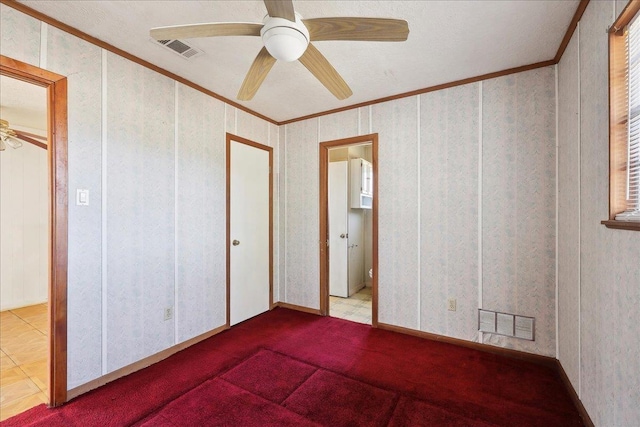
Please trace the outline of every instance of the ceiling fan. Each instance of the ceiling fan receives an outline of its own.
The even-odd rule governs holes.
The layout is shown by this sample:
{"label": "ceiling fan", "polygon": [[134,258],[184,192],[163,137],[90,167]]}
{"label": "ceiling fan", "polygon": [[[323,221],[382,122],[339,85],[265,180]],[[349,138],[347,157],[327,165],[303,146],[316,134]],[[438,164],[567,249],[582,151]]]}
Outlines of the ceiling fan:
{"label": "ceiling fan", "polygon": [[181,25],[153,28],[150,32],[151,36],[157,40],[226,36],[261,36],[264,46],[256,57],[247,74],[237,96],[238,100],[251,100],[277,60],[290,62],[298,60],[340,101],[352,95],[351,89],[330,63],[315,47],[311,42],[330,40],[371,41],[406,41],[409,32],[408,23],[403,20],[383,18],[341,17],[302,19],[300,15],[294,11],[292,0],[264,0],[268,14],[262,23],[209,23]]}
{"label": "ceiling fan", "polygon": [[15,149],[22,147],[22,141],[18,137],[15,131],[9,127],[9,122],[0,118],[0,151],[4,151],[7,145]]}

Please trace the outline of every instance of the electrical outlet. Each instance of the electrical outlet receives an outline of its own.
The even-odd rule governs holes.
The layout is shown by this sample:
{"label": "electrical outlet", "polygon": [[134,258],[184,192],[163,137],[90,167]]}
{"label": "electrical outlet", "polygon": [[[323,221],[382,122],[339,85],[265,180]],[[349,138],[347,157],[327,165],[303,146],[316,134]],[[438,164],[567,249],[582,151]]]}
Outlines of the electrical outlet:
{"label": "electrical outlet", "polygon": [[166,321],[172,319],[173,315],[173,311],[171,307],[169,307],[164,309],[164,320]]}
{"label": "electrical outlet", "polygon": [[449,298],[447,301],[447,309],[450,311],[456,311],[456,299],[454,298]]}

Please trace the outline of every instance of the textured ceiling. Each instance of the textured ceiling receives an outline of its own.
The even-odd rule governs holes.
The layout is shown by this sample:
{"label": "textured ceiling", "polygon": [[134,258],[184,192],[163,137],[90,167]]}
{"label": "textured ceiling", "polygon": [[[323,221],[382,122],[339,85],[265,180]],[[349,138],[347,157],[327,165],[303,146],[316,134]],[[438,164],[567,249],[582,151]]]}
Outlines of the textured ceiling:
{"label": "textured ceiling", "polygon": [[38,130],[46,132],[47,126],[47,92],[45,88],[6,76],[0,76],[0,117],[9,122],[11,128],[18,129],[23,129],[27,128],[31,131]]}
{"label": "textured ceiling", "polygon": [[[353,89],[354,96],[339,102],[298,62],[277,62],[253,100],[239,103],[278,122],[286,120],[462,79],[553,59],[578,5],[578,0],[454,1],[294,1],[294,8],[305,18],[344,16],[398,18],[408,20],[410,31],[408,41],[399,43],[328,41],[314,43]],[[260,37],[225,37],[186,40],[192,45],[204,51],[205,55],[187,61],[151,41],[148,33],[151,27],[206,22],[262,22],[266,10],[262,1],[22,1],[25,5],[161,67],[234,101],[246,73],[262,45]]]}

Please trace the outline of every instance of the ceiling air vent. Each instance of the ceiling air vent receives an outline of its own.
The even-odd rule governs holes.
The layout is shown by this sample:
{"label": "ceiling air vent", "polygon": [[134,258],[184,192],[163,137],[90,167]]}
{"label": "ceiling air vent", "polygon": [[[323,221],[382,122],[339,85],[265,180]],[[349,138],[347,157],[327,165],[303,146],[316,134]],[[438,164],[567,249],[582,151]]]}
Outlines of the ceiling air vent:
{"label": "ceiling air vent", "polygon": [[179,55],[184,58],[189,59],[194,58],[203,54],[204,52],[194,47],[190,46],[181,40],[174,39],[172,40],[152,40]]}

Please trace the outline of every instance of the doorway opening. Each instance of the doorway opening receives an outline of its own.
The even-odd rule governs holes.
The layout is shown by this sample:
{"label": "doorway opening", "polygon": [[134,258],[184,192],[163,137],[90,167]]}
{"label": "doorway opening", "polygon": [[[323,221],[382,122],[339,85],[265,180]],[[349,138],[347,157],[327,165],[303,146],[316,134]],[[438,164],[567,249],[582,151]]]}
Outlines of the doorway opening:
{"label": "doorway opening", "polygon": [[320,307],[321,314],[377,326],[378,319],[377,264],[377,133],[353,138],[324,142],[320,144]]}
{"label": "doorway opening", "polygon": [[49,269],[48,249],[50,244],[49,225],[49,191],[47,153],[47,107],[46,88],[0,74],[0,337],[0,344],[2,399],[0,406],[0,420],[42,403],[48,403],[48,303]]}
{"label": "doorway opening", "polygon": [[[36,384],[39,390],[42,385],[46,390],[43,398],[49,406],[59,406],[67,400],[67,266],[68,250],[67,241],[68,195],[67,160],[67,77],[0,55],[0,77],[13,79],[23,83],[37,86],[45,89],[46,132],[41,140],[42,132],[30,132],[23,127],[8,136],[17,136],[17,140],[4,136],[5,150],[24,150],[20,155],[33,148],[46,149],[44,164],[47,185],[45,190],[47,197],[43,207],[46,212],[46,226],[38,232],[46,234],[47,246],[43,256],[46,281],[47,305],[44,320],[42,314],[21,312],[14,317],[22,319],[23,327],[28,323],[39,330],[46,328],[45,346],[46,358],[45,372],[32,366],[21,368],[16,362],[29,362],[29,356],[24,357],[14,354],[14,358],[2,352],[3,369],[9,360],[24,373],[32,369],[47,384]],[[2,380],[3,398],[8,386],[6,382]],[[21,257],[24,261],[32,254],[25,254],[23,249]],[[20,176],[11,173],[11,183]],[[2,417],[9,413],[3,406]],[[24,406],[16,414],[29,408]],[[6,253],[0,253],[4,262]],[[6,171],[2,171],[4,184]],[[6,264],[2,262],[3,271]]]}

